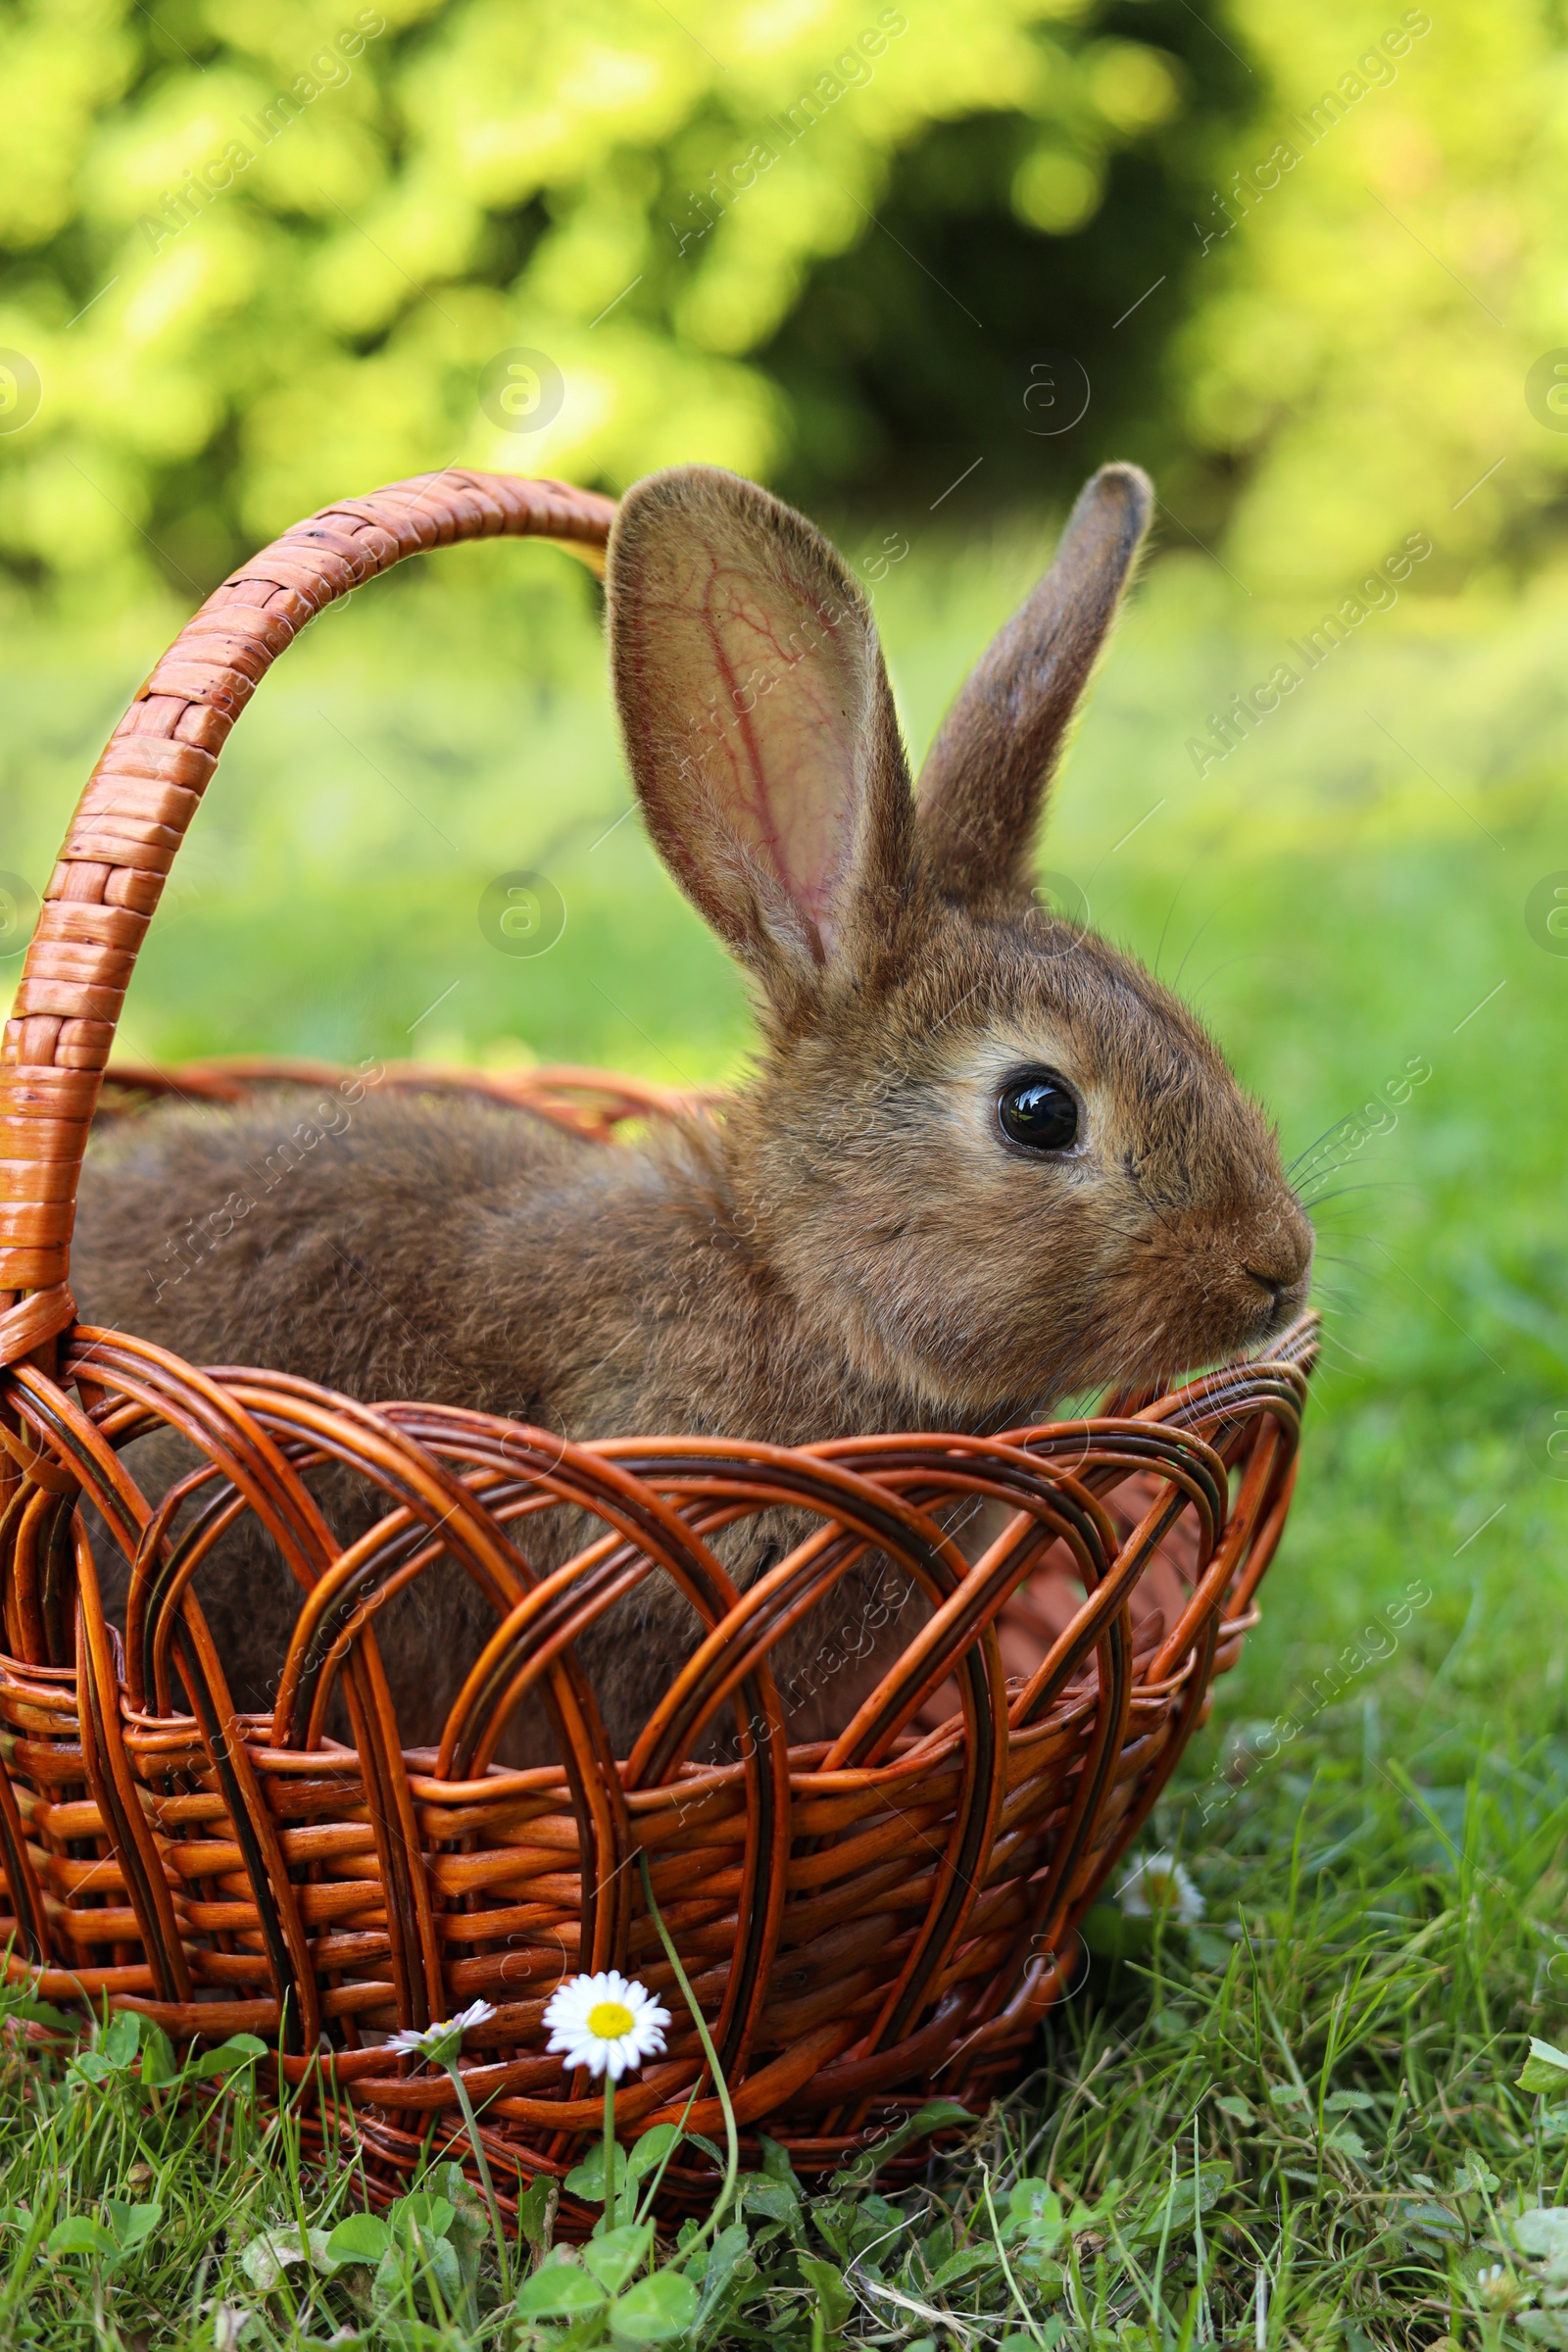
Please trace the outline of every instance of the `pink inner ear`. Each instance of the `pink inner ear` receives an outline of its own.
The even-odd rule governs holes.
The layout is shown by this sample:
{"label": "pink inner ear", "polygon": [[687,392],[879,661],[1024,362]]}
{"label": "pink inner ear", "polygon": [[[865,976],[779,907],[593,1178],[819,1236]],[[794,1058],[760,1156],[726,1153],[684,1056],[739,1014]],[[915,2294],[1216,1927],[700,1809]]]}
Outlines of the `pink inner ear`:
{"label": "pink inner ear", "polygon": [[695,550],[692,573],[678,604],[674,688],[680,709],[701,714],[693,741],[712,803],[739,842],[774,876],[830,949],[855,838],[859,773],[857,733],[864,723],[863,648],[857,616],[790,572],[771,577],[726,564],[716,549]]}

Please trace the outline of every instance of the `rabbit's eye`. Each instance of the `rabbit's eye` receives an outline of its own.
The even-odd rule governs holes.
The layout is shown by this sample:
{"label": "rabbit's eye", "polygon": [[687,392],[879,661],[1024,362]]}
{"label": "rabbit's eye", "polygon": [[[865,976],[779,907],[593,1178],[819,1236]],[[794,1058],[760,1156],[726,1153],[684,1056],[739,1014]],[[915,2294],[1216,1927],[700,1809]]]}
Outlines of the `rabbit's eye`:
{"label": "rabbit's eye", "polygon": [[1060,1152],[1071,1146],[1079,1135],[1079,1108],[1075,1098],[1056,1074],[1048,1070],[1035,1070],[1009,1081],[999,1097],[999,1118],[1004,1133],[1012,1143],[1037,1152]]}

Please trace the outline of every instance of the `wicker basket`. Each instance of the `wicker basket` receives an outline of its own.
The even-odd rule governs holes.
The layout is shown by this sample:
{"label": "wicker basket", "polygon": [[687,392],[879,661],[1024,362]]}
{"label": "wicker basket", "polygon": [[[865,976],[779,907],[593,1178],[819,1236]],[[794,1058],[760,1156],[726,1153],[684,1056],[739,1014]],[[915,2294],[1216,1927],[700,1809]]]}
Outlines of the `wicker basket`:
{"label": "wicker basket", "polygon": [[[0,1844],[12,1938],[7,1970],[53,2001],[139,2008],[183,2041],[245,2030],[270,2036],[318,2132],[358,2134],[371,2181],[392,2193],[458,2113],[447,2077],[386,2052],[383,2036],[485,1997],[497,2014],[465,2041],[465,2072],[502,2186],[567,2171],[600,2127],[598,2093],[544,2053],[540,2011],[564,1970],[619,1965],[671,1994],[670,2051],[620,2090],[625,2132],[681,2116],[711,2133],[720,2112],[640,1895],[640,1849],[712,2032],[743,2130],[782,2139],[805,2174],[843,2162],[934,2093],[974,2103],[1014,2069],[1041,2014],[1071,1985],[1077,1922],[1149,1814],[1240,1642],[1287,1514],[1314,1329],[1303,1320],[1266,1362],[1237,1365],[1168,1396],[992,1441],[913,1432],[790,1449],[720,1440],[572,1445],[485,1415],[412,1402],[368,1408],[267,1371],[197,1370],[143,1342],[77,1326],[67,1274],[74,1194],[90,1121],[172,1083],[159,1072],[120,1070],[100,1102],[116,1021],[147,920],[228,731],[273,659],[323,606],[409,554],[478,536],[542,536],[598,556],[613,508],[562,485],[448,471],[330,509],[292,530],[219,588],[159,664],[114,734],[75,812],[29,949],[0,1069],[0,1507],[5,1654],[0,1659]],[[836,1569],[875,1550],[922,1587],[933,1607],[877,1691],[831,1745],[789,1746],[767,1651]],[[376,1602],[446,1551],[477,1581],[498,1622],[435,1750],[405,1749],[373,1636]],[[625,1761],[607,1754],[570,1641],[643,1574],[674,1575],[711,1629]],[[204,1549],[245,1508],[272,1530],[305,1593],[271,1717],[236,1714],[197,1600]],[[412,1069],[392,1082],[475,1086],[603,1138],[661,1100],[635,1083],[561,1068],[507,1081]],[[716,1566],[703,1536],[780,1502],[820,1514],[839,1540],[741,1596]],[[179,1429],[210,1464],[195,1533],[130,1481],[121,1449],[160,1421]],[[340,1556],[300,1475],[326,1456],[358,1465],[387,1495],[381,1527]],[[583,1573],[531,1574],[525,1519],[564,1497],[598,1515],[608,1536]],[[521,1772],[490,1762],[499,1720],[532,1682],[560,1727],[564,1765]],[[85,1494],[134,1565],[124,1640],[106,1622],[77,1502]],[[998,1541],[966,1572],[932,1515],[967,1496],[997,1504]],[[220,1099],[313,1066],[227,1063],[178,1073],[180,1090]],[[735,1725],[730,1764],[689,1761],[718,1712]],[[333,1684],[346,1693],[353,1746],[319,1731]],[[701,2163],[666,2181],[676,2201],[702,2196]]]}

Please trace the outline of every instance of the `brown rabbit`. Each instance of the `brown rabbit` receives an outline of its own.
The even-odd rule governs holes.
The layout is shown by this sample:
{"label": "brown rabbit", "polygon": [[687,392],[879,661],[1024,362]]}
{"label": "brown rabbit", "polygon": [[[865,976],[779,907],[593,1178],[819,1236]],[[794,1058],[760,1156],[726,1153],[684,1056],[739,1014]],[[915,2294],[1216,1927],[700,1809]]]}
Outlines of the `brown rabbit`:
{"label": "brown rabbit", "polygon": [[[1311,1228],[1282,1173],[1273,1133],[1191,1013],[1133,961],[1045,911],[1030,886],[1035,834],[1048,784],[1147,527],[1152,491],[1136,467],[1111,466],[1084,489],[1051,570],[962,689],[932,749],[916,800],[869,611],[847,567],[810,524],[757,487],[713,468],[680,467],[637,484],[614,523],[608,567],[611,661],[629,764],[654,842],[678,882],[755,980],[761,1039],[754,1074],[720,1114],[662,1122],[637,1150],[582,1143],[537,1118],[458,1099],[368,1097],[281,1183],[254,1181],[312,1107],[297,1098],[231,1112],[172,1109],[138,1119],[88,1157],[74,1271],[83,1319],[138,1332],[200,1363],[265,1363],[366,1400],[416,1396],[499,1413],[583,1439],[640,1432],[720,1433],[786,1444],[887,1429],[1001,1429],[1043,1417],[1052,1399],[1103,1382],[1150,1382],[1269,1340],[1305,1298]],[[377,1630],[410,1738],[432,1740],[489,1627],[457,1570],[391,1604]],[[694,1642],[695,1618],[662,1578],[650,1577],[578,1645],[620,1755]],[[255,1530],[208,1567],[201,1593],[241,1706],[267,1703],[297,1606],[298,1592]],[[795,1664],[868,1608],[865,1578],[848,1581],[773,1657],[787,1704]],[[261,1191],[220,1246],[177,1283],[157,1281],[167,1236]],[[718,1549],[743,1585],[805,1530],[746,1522]],[[321,1482],[329,1517],[346,1543],[385,1509],[340,1478]],[[884,1607],[858,1685],[908,1638],[914,1618]],[[854,1712],[842,1683],[806,1705],[793,1728],[805,1738]],[[541,1568],[572,1555],[585,1536],[563,1512],[530,1549]],[[536,1707],[502,1750],[514,1761],[542,1760],[549,1739]]]}

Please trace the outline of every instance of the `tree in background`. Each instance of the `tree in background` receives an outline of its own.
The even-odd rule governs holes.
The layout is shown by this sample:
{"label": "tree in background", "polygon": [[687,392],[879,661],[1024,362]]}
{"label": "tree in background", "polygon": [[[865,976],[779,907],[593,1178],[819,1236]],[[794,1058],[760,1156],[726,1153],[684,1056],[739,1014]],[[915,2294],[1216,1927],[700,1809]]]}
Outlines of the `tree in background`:
{"label": "tree in background", "polygon": [[1442,11],[1255,0],[1195,10],[1180,0],[970,0],[963,10],[870,0],[590,0],[566,12],[526,0],[43,0],[0,28],[9,133],[0,158],[0,549],[16,572],[118,598],[159,572],[184,597],[209,587],[247,547],[331,496],[453,462],[620,484],[655,466],[695,457],[732,465],[816,502],[951,514],[1058,498],[1102,456],[1132,454],[1158,467],[1175,534],[1228,535],[1227,561],[1251,587],[1336,585],[1496,464],[1445,537],[1468,556],[1525,554],[1564,453],[1548,389],[1526,407],[1528,370],[1563,336],[1562,53],[1544,0],[1456,0]]}
{"label": "tree in background", "polygon": [[[1539,557],[1559,532],[1568,416],[1552,353],[1568,343],[1568,69],[1561,9],[1550,0],[1445,0],[1437,9],[1235,0],[1231,23],[1270,96],[1231,157],[1204,227],[1234,225],[1204,255],[1213,283],[1200,285],[1172,352],[1185,434],[1194,451],[1237,484],[1226,555],[1250,587],[1323,592],[1381,560],[1412,524],[1432,530],[1443,554],[1435,576],[1450,583],[1492,565],[1502,575]],[[1285,139],[1301,157],[1270,189],[1255,169]]]}

